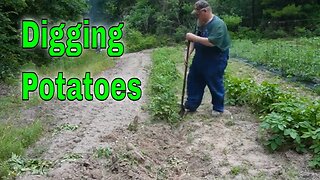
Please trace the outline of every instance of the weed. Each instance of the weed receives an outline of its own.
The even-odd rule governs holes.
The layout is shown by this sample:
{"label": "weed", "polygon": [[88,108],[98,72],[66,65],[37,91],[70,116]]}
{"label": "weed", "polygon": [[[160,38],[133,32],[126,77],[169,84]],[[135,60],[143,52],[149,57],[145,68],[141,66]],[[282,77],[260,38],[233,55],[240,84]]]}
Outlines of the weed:
{"label": "weed", "polygon": [[236,123],[232,120],[229,120],[224,124],[228,127],[236,125],[234,124]]}
{"label": "weed", "polygon": [[135,116],[133,121],[129,123],[128,128],[126,128],[130,131],[135,132],[139,131],[138,130],[139,123],[138,125],[139,122],[138,121],[138,116]]}
{"label": "weed", "polygon": [[176,52],[174,48],[163,48],[161,49],[155,50],[152,56],[153,62],[153,66],[151,70],[149,86],[149,90],[148,90],[151,101],[149,106],[153,119],[158,120],[163,120],[171,124],[176,124],[180,121],[180,117],[178,113],[180,107],[177,105],[178,99],[176,95],[176,91],[175,87],[179,78],[178,73],[176,68],[175,59],[178,57],[175,57]]}
{"label": "weed", "polygon": [[246,167],[242,166],[233,166],[230,171],[230,175],[231,174],[235,176],[239,174],[248,174],[248,169]]}
{"label": "weed", "polygon": [[265,180],[267,177],[266,173],[262,171],[260,171],[256,176],[255,175],[253,179],[256,180]]}
{"label": "weed", "polygon": [[59,133],[64,130],[65,131],[74,131],[78,129],[79,127],[78,125],[74,125],[67,123],[63,123],[65,124],[62,124],[54,129],[53,135],[55,135]]}
{"label": "weed", "polygon": [[122,162],[126,162],[130,165],[132,166],[134,165],[138,165],[139,163],[138,161],[135,157],[131,156],[133,155],[127,152],[119,152],[121,153],[117,153],[117,158]]}
{"label": "weed", "polygon": [[225,147],[222,151],[223,154],[226,155],[228,154],[228,149]]}
{"label": "weed", "polygon": [[230,164],[227,158],[223,159],[225,160],[219,162],[219,166],[225,167],[230,165]]}
{"label": "weed", "polygon": [[187,141],[190,145],[193,141],[194,139],[194,137],[193,133],[188,133],[187,137]]}
{"label": "weed", "polygon": [[156,179],[159,180],[163,180],[168,179],[167,174],[167,170],[165,168],[161,167],[157,169]]}
{"label": "weed", "polygon": [[213,144],[214,143],[210,144],[210,150],[214,150],[215,149],[215,145]]}
{"label": "weed", "polygon": [[47,173],[49,168],[53,167],[54,163],[54,162],[46,160],[40,159],[28,159],[30,160],[21,157],[21,156],[14,154],[12,154],[11,158],[10,158],[6,161],[7,175],[5,176],[9,177],[13,177],[11,178],[18,176],[23,173],[26,172],[31,172],[31,174],[43,175]]}
{"label": "weed", "polygon": [[103,148],[101,147],[97,149],[95,153],[95,157],[100,158],[109,158],[112,154],[112,152],[110,148],[109,147]]}
{"label": "weed", "polygon": [[176,157],[169,157],[167,160],[167,161],[171,168],[181,166],[181,165],[187,163],[185,161],[181,160]]}
{"label": "weed", "polygon": [[212,157],[211,157],[210,153],[206,152],[202,154],[204,155],[201,157],[201,160],[205,162],[209,162],[212,161]]}
{"label": "weed", "polygon": [[76,153],[69,153],[65,155],[60,162],[66,162],[64,161],[71,162],[75,161],[82,158],[84,157],[80,154]]}

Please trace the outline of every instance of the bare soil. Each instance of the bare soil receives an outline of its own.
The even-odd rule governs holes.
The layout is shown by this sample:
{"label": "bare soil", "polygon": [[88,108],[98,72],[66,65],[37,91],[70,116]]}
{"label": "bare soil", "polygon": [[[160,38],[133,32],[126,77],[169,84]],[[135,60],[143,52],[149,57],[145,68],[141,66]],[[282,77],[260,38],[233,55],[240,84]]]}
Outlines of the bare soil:
{"label": "bare soil", "polygon": [[[259,118],[253,114],[245,107],[239,107],[227,106],[227,113],[217,118],[210,117],[210,100],[207,92],[203,102],[198,111],[192,114],[187,114],[182,123],[177,127],[172,127],[165,123],[151,121],[145,109],[147,102],[146,89],[149,71],[151,65],[150,50],[137,53],[127,54],[118,60],[116,67],[104,72],[98,76],[112,79],[119,76],[128,81],[131,77],[138,77],[142,83],[143,98],[135,102],[128,100],[118,102],[111,99],[102,102],[98,101],[66,102],[47,103],[46,107],[53,118],[56,126],[66,123],[77,125],[77,129],[73,131],[62,131],[54,135],[46,135],[30,150],[29,155],[42,148],[41,158],[56,162],[46,175],[33,175],[28,173],[18,178],[27,180],[34,179],[157,179],[241,179],[320,179],[320,174],[307,168],[307,163],[310,158],[310,155],[301,155],[289,150],[275,153],[268,152],[260,142],[259,123]],[[110,156],[99,157],[97,150],[102,148],[109,148],[111,152]],[[76,154],[82,157],[74,160],[69,160],[65,158],[67,154]]]}

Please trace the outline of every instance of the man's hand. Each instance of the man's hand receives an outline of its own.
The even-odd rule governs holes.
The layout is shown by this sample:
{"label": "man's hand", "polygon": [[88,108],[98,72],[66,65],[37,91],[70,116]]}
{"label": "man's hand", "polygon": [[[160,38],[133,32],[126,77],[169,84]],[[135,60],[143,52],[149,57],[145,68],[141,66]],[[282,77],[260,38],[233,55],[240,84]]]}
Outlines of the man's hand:
{"label": "man's hand", "polygon": [[209,41],[207,37],[201,37],[196,35],[192,33],[187,33],[186,35],[186,39],[192,42],[194,42],[201,43],[201,44],[206,46],[213,47],[214,45],[210,42]]}
{"label": "man's hand", "polygon": [[194,35],[196,34],[191,33],[187,33],[186,35],[186,39],[192,42],[195,42],[198,36]]}

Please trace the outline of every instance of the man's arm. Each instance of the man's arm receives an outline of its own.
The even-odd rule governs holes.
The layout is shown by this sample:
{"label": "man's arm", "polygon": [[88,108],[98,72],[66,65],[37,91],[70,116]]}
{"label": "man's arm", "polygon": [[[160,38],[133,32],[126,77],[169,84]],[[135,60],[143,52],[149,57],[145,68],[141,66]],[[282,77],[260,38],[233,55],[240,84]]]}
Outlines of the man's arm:
{"label": "man's arm", "polygon": [[197,42],[202,44],[206,46],[213,47],[214,45],[210,42],[208,38],[198,36],[192,33],[187,33],[186,35],[186,39],[192,42]]}
{"label": "man's arm", "polygon": [[[188,54],[189,56],[189,60],[190,58],[190,57],[194,50],[194,43],[190,41],[190,45]],[[187,54],[186,52],[184,59],[184,63],[187,64]]]}
{"label": "man's arm", "polygon": [[194,49],[194,43],[192,42],[190,42],[189,52],[189,56],[193,53]]}

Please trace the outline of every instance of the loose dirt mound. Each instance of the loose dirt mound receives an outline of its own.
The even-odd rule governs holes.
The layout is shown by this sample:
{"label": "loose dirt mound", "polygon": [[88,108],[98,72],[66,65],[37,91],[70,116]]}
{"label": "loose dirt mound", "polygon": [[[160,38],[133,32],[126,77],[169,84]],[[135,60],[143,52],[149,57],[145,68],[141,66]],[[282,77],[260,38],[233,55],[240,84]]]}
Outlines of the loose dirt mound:
{"label": "loose dirt mound", "polygon": [[[73,178],[78,177],[80,169],[77,162],[62,161],[67,156],[76,154],[81,156],[80,160],[85,160],[91,157],[97,149],[108,146],[107,142],[101,142],[99,137],[103,135],[107,132],[111,132],[114,128],[121,127],[128,124],[137,114],[139,117],[142,112],[141,107],[145,102],[145,89],[147,81],[149,67],[151,64],[150,55],[150,51],[143,51],[145,52],[127,54],[118,59],[115,67],[102,73],[97,77],[103,77],[111,81],[115,78],[121,77],[126,81],[133,77],[137,77],[141,80],[142,98],[138,101],[131,101],[127,98],[120,102],[114,100],[110,97],[105,101],[76,101],[72,102],[68,101],[62,102],[49,102],[44,105],[48,112],[55,120],[56,124],[53,124],[59,131],[51,137],[45,137],[36,144],[36,149],[46,149],[41,158],[56,162],[54,168],[49,171],[49,177],[41,176],[26,175],[21,179],[49,179]],[[92,167],[91,163],[90,166],[84,165],[84,167]],[[98,171],[94,169],[96,173]]]}
{"label": "loose dirt mound", "polygon": [[138,124],[134,123],[137,131],[130,131],[132,125],[130,125],[128,129],[120,128],[102,138],[103,141],[107,141],[111,146],[114,154],[106,161],[106,179],[213,179],[218,178],[235,179],[293,179],[297,178],[302,179],[318,179],[320,175],[302,168],[307,166],[306,162],[309,157],[300,155],[293,152],[271,154],[267,152],[257,140],[258,134],[258,124],[253,116],[243,108],[237,107],[228,107],[232,113],[219,118],[212,118],[207,115],[211,114],[205,110],[187,116],[187,121],[182,123],[180,127],[176,128],[172,128],[166,124],[160,123],[152,124],[142,123]]}

